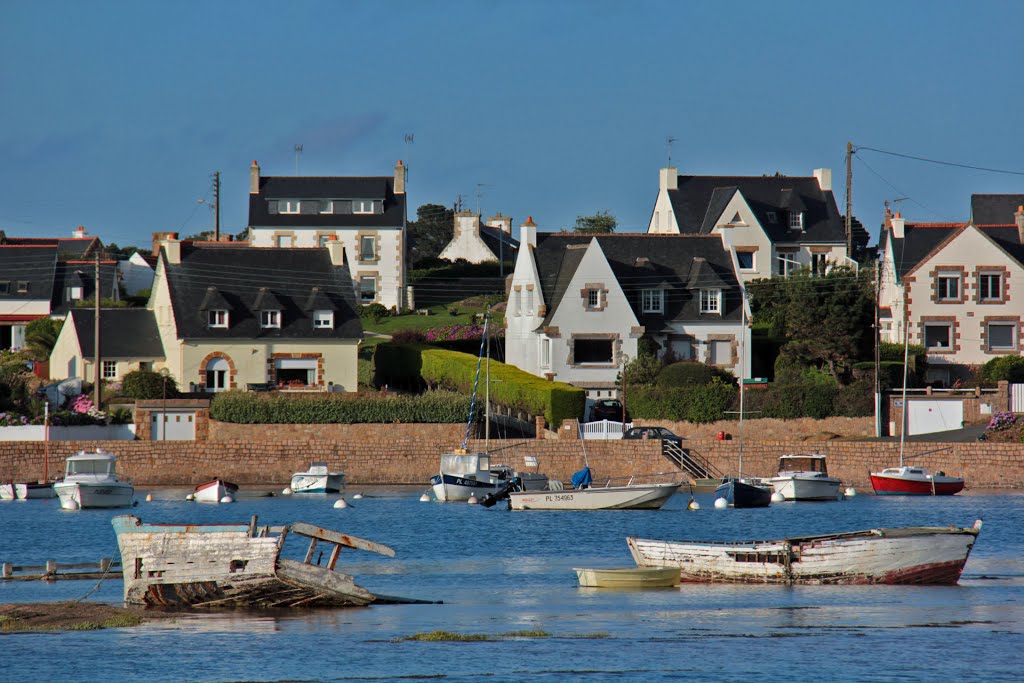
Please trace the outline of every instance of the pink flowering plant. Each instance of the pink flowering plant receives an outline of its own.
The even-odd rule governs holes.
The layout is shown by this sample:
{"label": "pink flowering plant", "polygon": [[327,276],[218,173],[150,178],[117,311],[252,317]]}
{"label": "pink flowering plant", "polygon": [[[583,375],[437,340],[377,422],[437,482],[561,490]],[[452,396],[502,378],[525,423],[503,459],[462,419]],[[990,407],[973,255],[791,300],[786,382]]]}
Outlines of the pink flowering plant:
{"label": "pink flowering plant", "polygon": [[[424,339],[428,342],[470,340],[478,340],[482,338],[483,332],[483,324],[457,324],[453,325],[431,328],[426,331]],[[501,335],[503,331],[492,331],[492,334]]]}

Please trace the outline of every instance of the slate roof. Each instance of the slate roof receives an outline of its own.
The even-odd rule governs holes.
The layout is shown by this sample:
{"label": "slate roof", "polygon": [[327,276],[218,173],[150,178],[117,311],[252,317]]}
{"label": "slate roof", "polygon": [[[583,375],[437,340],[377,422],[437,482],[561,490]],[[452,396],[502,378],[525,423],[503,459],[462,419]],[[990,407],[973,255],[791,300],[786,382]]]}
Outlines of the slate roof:
{"label": "slate roof", "polygon": [[[731,257],[717,235],[673,235],[637,234],[581,235],[574,233],[541,233],[534,253],[545,301],[548,306],[545,324],[549,323],[561,302],[591,240],[596,239],[639,321],[650,331],[661,331],[668,322],[713,322],[741,320],[741,295],[738,281],[733,270]],[[723,314],[700,313],[700,288],[721,288],[723,292]],[[642,314],[641,290],[664,288],[665,314]]]}
{"label": "slate roof", "polygon": [[990,224],[1014,224],[1014,215],[1019,206],[1024,205],[1024,194],[971,194],[971,220],[975,225]]}
{"label": "slate roof", "polygon": [[[94,299],[95,293],[95,265],[93,261],[60,261],[56,264],[53,280],[51,302],[51,314],[63,315],[76,308],[78,302],[68,298],[66,289],[73,286],[82,288],[82,300]],[[101,299],[120,300],[117,261],[100,261],[100,272]]]}
{"label": "slate roof", "polygon": [[[897,276],[901,278],[911,271],[956,231],[964,227],[964,223],[906,223],[904,229],[904,238],[894,238],[890,229],[884,229],[883,238],[891,241]],[[1019,238],[1019,233],[1015,225],[1009,226],[1005,225],[980,225],[976,226],[1024,267],[1024,247]]]}
{"label": "slate roof", "polygon": [[[712,231],[725,208],[736,192],[740,192],[773,242],[785,242],[846,243],[843,219],[837,208],[835,198],[831,191],[822,191],[816,178],[784,176],[695,176],[679,175],[678,189],[667,191],[681,232],[707,234]],[[788,224],[788,213],[791,209],[804,212],[804,231],[790,230]],[[772,221],[768,212],[774,212],[776,220]]]}
{"label": "slate roof", "polygon": [[[326,248],[253,248],[245,246],[196,245],[184,241],[181,246],[181,263],[168,265],[165,251],[160,256],[165,265],[179,339],[362,339],[362,327],[357,311],[352,278],[347,268],[333,265]],[[226,302],[229,312],[229,328],[209,328],[207,313],[201,309],[210,294],[209,287],[216,287],[216,299]],[[333,329],[313,328],[312,311],[306,308],[315,287],[320,301],[329,301],[335,313]],[[260,308],[270,304],[271,295],[281,306],[281,328],[264,329],[260,328]]]}
{"label": "slate roof", "polygon": [[510,260],[514,260],[520,243],[510,235],[499,228],[484,225],[480,225],[480,237],[488,248],[494,255],[496,259]]}
{"label": "slate roof", "polygon": [[[400,228],[405,225],[406,211],[406,194],[394,194],[394,178],[389,176],[371,177],[291,177],[261,176],[259,183],[259,194],[250,194],[249,226],[262,227],[339,227]],[[355,199],[374,199],[383,201],[383,214],[286,214],[270,213],[267,201],[276,199],[317,199],[332,200]]]}
{"label": "slate roof", "polygon": [[[54,275],[57,264],[57,246],[27,246],[5,245],[0,247],[0,281],[9,282],[9,293],[0,295],[0,301],[9,301],[50,300],[53,289]],[[18,281],[28,282],[27,292],[18,293]]]}
{"label": "slate roof", "polygon": [[[121,359],[164,359],[165,355],[160,338],[154,312],[144,308],[114,308],[101,310],[100,319],[100,337],[101,357],[108,360]],[[85,308],[72,310],[66,323],[73,325],[83,357],[90,358],[95,355],[94,323],[95,313],[93,309]]]}

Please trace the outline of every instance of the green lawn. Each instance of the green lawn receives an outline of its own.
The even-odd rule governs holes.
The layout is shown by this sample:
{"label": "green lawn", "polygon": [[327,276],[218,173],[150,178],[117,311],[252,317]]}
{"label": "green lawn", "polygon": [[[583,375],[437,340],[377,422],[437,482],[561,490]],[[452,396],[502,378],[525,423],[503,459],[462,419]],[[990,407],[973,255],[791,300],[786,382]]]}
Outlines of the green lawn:
{"label": "green lawn", "polygon": [[[430,315],[409,314],[398,316],[386,316],[376,323],[372,319],[364,318],[362,320],[365,331],[388,335],[401,330],[411,329],[424,330],[429,328],[472,323],[474,314],[485,313],[488,302],[495,303],[495,297],[474,297],[449,305],[440,305],[429,308]],[[503,325],[503,313],[493,313],[492,325]],[[370,343],[377,344],[371,336],[364,340],[364,345]],[[451,315],[449,310],[453,308],[458,310],[458,315]]]}

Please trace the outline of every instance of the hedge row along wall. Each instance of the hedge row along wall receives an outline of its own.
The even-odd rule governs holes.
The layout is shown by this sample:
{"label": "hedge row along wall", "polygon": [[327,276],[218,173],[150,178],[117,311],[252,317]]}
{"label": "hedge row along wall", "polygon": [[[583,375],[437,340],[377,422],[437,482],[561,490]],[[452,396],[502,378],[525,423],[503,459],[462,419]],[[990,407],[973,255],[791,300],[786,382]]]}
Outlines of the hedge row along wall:
{"label": "hedge row along wall", "polygon": [[309,395],[265,394],[236,391],[217,393],[209,408],[211,418],[224,422],[248,424],[299,424],[424,423],[451,423],[466,422],[469,415],[470,397],[453,392],[431,391],[416,396],[402,395],[361,395],[354,397],[341,395],[321,394]]}
{"label": "hedge row along wall", "polygon": [[[431,387],[467,393],[472,391],[477,368],[478,356],[421,345],[382,344],[375,347],[374,362],[378,379],[398,385],[407,385],[421,382]],[[565,383],[551,382],[523,371],[513,366],[490,360],[491,391],[491,400],[513,410],[519,410],[532,415],[543,415],[549,425],[559,425],[563,419],[581,417],[585,406],[585,391]],[[482,397],[486,378],[482,366],[479,391]]]}

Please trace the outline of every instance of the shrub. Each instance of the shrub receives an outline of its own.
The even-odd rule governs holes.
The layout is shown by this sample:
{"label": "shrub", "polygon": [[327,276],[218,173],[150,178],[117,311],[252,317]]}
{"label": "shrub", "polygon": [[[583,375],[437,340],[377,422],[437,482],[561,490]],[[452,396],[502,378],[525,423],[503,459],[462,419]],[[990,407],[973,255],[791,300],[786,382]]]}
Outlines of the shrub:
{"label": "shrub", "polygon": [[850,417],[861,417],[873,415],[875,410],[874,385],[871,377],[855,381],[848,385],[839,388],[835,401],[835,414]]}
{"label": "shrub", "polygon": [[989,361],[982,366],[982,374],[983,378],[991,382],[1006,381],[1013,383],[1024,383],[1024,356],[1016,355],[1008,355],[1004,356],[1000,356]]}
{"label": "shrub", "polygon": [[386,317],[389,313],[388,309],[383,304],[377,303],[373,303],[359,307],[360,317],[372,319],[374,323],[379,323],[382,318]]}
{"label": "shrub", "polygon": [[657,386],[666,388],[693,385],[703,385],[709,383],[715,375],[710,366],[694,361],[680,361],[666,366],[660,371],[657,377]]}
{"label": "shrub", "polygon": [[[124,375],[120,392],[121,396],[137,399],[158,399],[164,397],[165,377],[158,372],[147,370],[135,370]],[[168,375],[166,379],[166,396],[170,398],[178,395],[178,389],[175,379]]]}
{"label": "shrub", "polygon": [[638,386],[627,392],[627,411],[635,418],[654,419],[700,423],[713,422],[727,417],[726,411],[733,405],[737,392],[737,388],[719,379],[715,379],[707,384],[683,387],[654,387]]}
{"label": "shrub", "polygon": [[426,341],[425,333],[421,330],[415,329],[404,329],[397,331],[391,335],[391,341],[398,344],[420,343]]}
{"label": "shrub", "polygon": [[647,385],[651,385],[655,383],[663,367],[660,361],[654,355],[641,354],[635,359],[629,362],[624,369],[624,373],[627,384]]}
{"label": "shrub", "polygon": [[[465,421],[469,415],[470,397],[450,392],[427,392],[419,396],[401,395],[363,395],[352,397],[334,395],[298,396],[232,391],[218,393],[211,403],[211,418],[221,421],[246,424],[317,424],[394,423],[456,423]],[[476,411],[479,415],[481,407],[478,401]]]}

